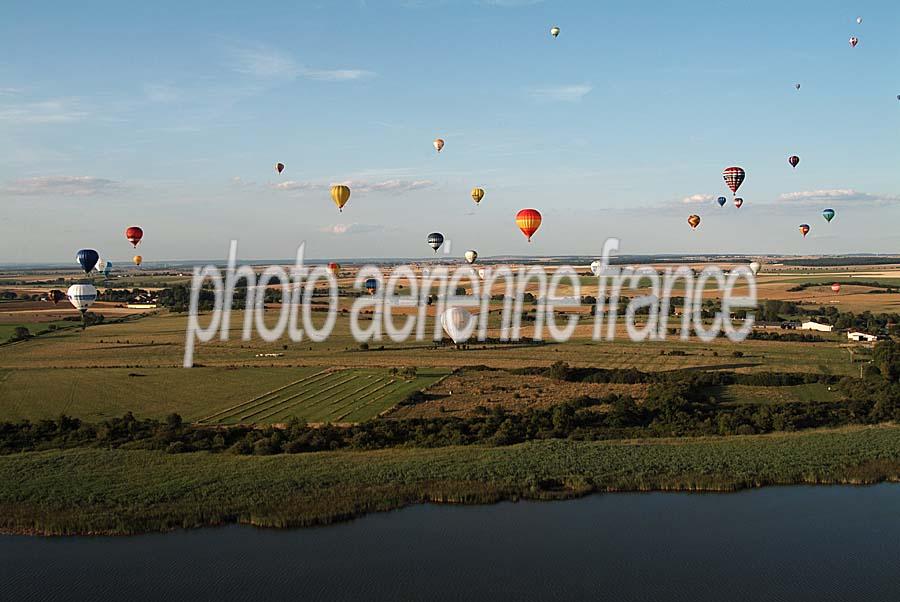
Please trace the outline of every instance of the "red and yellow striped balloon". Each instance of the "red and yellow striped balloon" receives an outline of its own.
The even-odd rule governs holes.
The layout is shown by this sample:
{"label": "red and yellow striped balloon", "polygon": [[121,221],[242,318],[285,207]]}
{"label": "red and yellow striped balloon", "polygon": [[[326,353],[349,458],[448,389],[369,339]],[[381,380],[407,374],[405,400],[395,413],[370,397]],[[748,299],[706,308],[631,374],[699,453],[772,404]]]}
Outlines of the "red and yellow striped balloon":
{"label": "red and yellow striped balloon", "polygon": [[527,238],[530,243],[531,238],[541,225],[542,219],[541,215],[536,209],[521,209],[516,216],[516,224]]}

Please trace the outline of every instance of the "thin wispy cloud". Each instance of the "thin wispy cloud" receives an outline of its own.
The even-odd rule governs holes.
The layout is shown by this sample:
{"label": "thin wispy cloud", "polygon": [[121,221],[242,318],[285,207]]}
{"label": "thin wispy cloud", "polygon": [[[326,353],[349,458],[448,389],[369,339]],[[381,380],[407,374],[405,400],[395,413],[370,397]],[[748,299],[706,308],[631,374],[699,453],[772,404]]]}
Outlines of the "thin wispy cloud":
{"label": "thin wispy cloud", "polygon": [[120,190],[121,186],[118,182],[108,179],[89,176],[42,176],[15,180],[4,187],[1,192],[13,196],[93,196]]}
{"label": "thin wispy cloud", "polygon": [[377,224],[372,224],[352,223],[350,224],[336,224],[320,228],[321,232],[334,235],[344,235],[361,234],[382,231],[384,226]]}
{"label": "thin wispy cloud", "polygon": [[711,194],[693,194],[695,195],[686,196],[680,201],[685,204],[694,204],[707,203],[713,201],[716,197]]}
{"label": "thin wispy cloud", "polygon": [[330,69],[312,68],[299,64],[293,57],[288,54],[266,46],[252,46],[232,49],[234,64],[233,68],[237,72],[260,80],[288,82],[300,78],[322,81],[354,81],[374,77],[375,73],[371,71],[360,69]]}
{"label": "thin wispy cloud", "polygon": [[181,97],[181,93],[174,85],[167,83],[148,83],[143,86],[145,96],[149,101],[157,103],[168,103],[176,101]]}
{"label": "thin wispy cloud", "polygon": [[10,122],[16,124],[55,124],[79,121],[87,117],[88,113],[80,107],[77,99],[67,98],[5,104],[0,103],[0,122]]}
{"label": "thin wispy cloud", "polygon": [[900,201],[900,195],[889,195],[875,194],[858,191],[854,189],[821,189],[823,190],[800,191],[781,194],[779,198],[780,201],[804,203],[805,202],[811,203],[830,202],[834,203],[843,202],[896,202]]}
{"label": "thin wispy cloud", "polygon": [[430,188],[436,185],[430,180],[389,179],[380,181],[354,180],[348,180],[331,183],[303,181],[287,181],[270,185],[275,190],[291,192],[318,191],[328,190],[333,184],[341,184],[350,187],[353,193],[368,193],[391,192],[401,193]]}
{"label": "thin wispy cloud", "polygon": [[535,88],[531,90],[531,94],[534,99],[541,101],[570,102],[579,102],[586,95],[592,91],[592,86],[587,84],[578,84],[576,85],[565,85]]}

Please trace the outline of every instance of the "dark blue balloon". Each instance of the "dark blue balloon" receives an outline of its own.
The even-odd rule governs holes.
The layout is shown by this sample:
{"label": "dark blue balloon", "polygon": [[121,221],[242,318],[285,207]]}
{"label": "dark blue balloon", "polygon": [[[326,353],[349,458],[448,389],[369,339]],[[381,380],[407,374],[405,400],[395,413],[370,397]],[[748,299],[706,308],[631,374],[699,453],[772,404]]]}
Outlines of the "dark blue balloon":
{"label": "dark blue balloon", "polygon": [[374,290],[377,289],[377,280],[374,278],[370,278],[365,281],[365,287],[370,290]]}
{"label": "dark blue balloon", "polygon": [[721,196],[719,197],[718,197],[717,201],[720,206],[724,206],[725,205],[727,201],[726,197],[722,196]]}
{"label": "dark blue balloon", "polygon": [[99,260],[99,256],[98,252],[92,249],[82,249],[77,252],[76,257],[77,260],[86,274],[90,273],[94,268]]}

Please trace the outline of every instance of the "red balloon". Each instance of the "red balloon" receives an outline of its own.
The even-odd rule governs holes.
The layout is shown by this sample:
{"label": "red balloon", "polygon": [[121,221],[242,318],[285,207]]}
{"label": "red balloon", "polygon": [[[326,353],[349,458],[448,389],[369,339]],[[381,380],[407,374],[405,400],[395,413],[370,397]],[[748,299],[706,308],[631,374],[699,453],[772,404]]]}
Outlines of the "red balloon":
{"label": "red balloon", "polygon": [[125,237],[130,241],[134,248],[140,243],[143,236],[143,230],[139,227],[133,226],[127,228],[125,232]]}
{"label": "red balloon", "polygon": [[532,236],[540,226],[542,221],[542,216],[536,209],[522,209],[517,214],[515,220],[517,225],[530,242]]}
{"label": "red balloon", "polygon": [[741,185],[745,178],[746,174],[743,168],[735,166],[726,168],[723,172],[723,177],[727,185],[734,194],[737,190]]}
{"label": "red balloon", "polygon": [[831,289],[835,294],[839,293],[841,289],[841,285],[839,283],[836,283],[832,284]]}

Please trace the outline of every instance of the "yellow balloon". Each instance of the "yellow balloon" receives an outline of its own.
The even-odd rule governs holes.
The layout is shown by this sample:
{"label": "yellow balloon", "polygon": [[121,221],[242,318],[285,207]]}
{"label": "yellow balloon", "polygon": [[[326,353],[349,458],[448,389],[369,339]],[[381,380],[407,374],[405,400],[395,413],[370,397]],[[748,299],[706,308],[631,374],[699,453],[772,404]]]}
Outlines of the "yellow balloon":
{"label": "yellow balloon", "polygon": [[480,203],[485,193],[483,189],[477,187],[472,189],[471,195],[476,204]]}
{"label": "yellow balloon", "polygon": [[348,202],[350,195],[350,188],[344,185],[334,185],[331,189],[331,197],[341,212],[344,205]]}
{"label": "yellow balloon", "polygon": [[137,255],[133,257],[133,261],[136,266],[140,266],[142,262],[142,256],[138,255]]}

